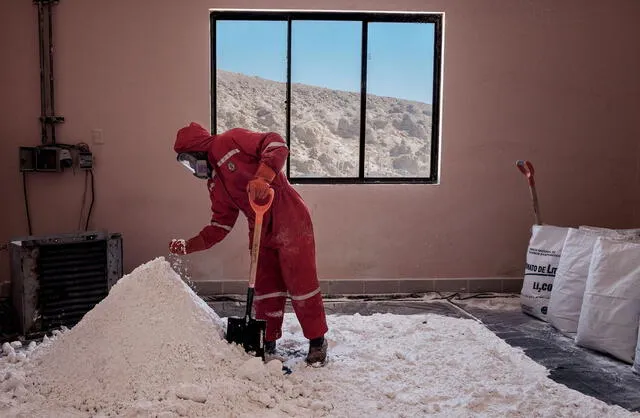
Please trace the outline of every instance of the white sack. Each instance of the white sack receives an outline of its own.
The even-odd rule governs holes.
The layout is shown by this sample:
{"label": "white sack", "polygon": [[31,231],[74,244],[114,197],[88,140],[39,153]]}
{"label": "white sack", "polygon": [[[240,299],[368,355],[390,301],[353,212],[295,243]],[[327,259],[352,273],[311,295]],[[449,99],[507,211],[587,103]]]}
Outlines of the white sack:
{"label": "white sack", "polygon": [[640,331],[639,333],[638,340],[636,346],[634,362],[633,364],[632,371],[638,374],[640,374]]}
{"label": "white sack", "polygon": [[566,335],[576,335],[578,324],[589,268],[594,246],[597,239],[604,232],[570,228],[564,244],[548,305],[548,322],[560,331]]}
{"label": "white sack", "polygon": [[580,229],[570,228],[564,244],[548,305],[548,322],[564,334],[573,337],[576,333],[593,250],[596,241],[599,236],[606,236],[628,240],[635,239],[635,233],[640,230],[617,230],[594,227],[580,227]]}
{"label": "white sack", "polygon": [[608,353],[617,358],[629,363],[634,361],[638,335],[638,327],[640,319],[640,243],[623,241],[600,237],[595,243],[576,335],[576,343],[581,346]]}
{"label": "white sack", "polygon": [[524,312],[545,321],[547,320],[547,308],[549,299],[553,286],[553,281],[556,273],[562,250],[569,228],[546,225],[533,225],[527,255],[523,286],[520,297],[521,307]]}
{"label": "white sack", "polygon": [[598,232],[610,233],[617,234],[620,236],[630,236],[640,238],[640,228],[632,229],[614,229],[592,226],[583,225],[579,227],[580,230]]}

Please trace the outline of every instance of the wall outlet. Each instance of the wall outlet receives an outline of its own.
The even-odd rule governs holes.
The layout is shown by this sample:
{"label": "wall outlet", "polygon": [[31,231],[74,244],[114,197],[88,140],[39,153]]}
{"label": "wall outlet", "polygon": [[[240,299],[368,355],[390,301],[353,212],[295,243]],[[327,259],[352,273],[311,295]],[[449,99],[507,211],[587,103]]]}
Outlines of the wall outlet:
{"label": "wall outlet", "polygon": [[96,128],[91,130],[91,134],[92,142],[95,144],[100,145],[104,144],[103,130],[101,129]]}

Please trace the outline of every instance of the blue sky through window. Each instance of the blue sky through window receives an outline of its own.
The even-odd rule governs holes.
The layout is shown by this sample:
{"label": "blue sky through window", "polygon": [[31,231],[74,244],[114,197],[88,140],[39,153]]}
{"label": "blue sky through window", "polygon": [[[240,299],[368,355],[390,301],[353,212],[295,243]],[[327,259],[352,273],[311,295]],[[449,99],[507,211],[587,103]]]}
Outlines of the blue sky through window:
{"label": "blue sky through window", "polygon": [[[370,22],[368,33],[367,92],[373,94],[431,103],[433,91],[433,67],[435,26],[430,23],[396,23]],[[292,25],[292,82],[307,84],[339,90],[360,92],[360,65],[362,23],[350,21],[311,21],[293,20]],[[216,32],[217,68],[282,82],[286,81],[286,49],[287,23],[283,21],[247,21],[221,20],[217,22]]]}

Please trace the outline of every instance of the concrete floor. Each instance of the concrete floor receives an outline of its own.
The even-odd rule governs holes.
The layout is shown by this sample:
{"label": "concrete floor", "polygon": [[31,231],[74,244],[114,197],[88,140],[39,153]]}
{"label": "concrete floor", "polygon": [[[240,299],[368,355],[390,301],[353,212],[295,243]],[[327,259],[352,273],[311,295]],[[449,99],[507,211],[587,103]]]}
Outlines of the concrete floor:
{"label": "concrete floor", "polygon": [[[510,345],[522,348],[529,357],[550,370],[550,378],[570,388],[601,400],[609,404],[615,404],[632,411],[640,411],[640,377],[632,372],[630,365],[591,350],[576,346],[572,340],[562,335],[547,323],[527,315],[516,309],[482,308],[482,302],[476,299],[458,300],[453,299],[431,300],[415,299],[385,300],[381,298],[371,301],[364,298],[359,300],[337,300],[325,299],[325,307],[327,314],[349,315],[356,313],[363,315],[370,315],[374,313],[391,313],[403,315],[430,313],[455,317],[463,317],[481,321],[488,328]],[[240,297],[237,301],[221,298],[207,300],[210,306],[222,317],[244,315],[245,306]],[[291,305],[287,302],[287,311],[292,312]]]}

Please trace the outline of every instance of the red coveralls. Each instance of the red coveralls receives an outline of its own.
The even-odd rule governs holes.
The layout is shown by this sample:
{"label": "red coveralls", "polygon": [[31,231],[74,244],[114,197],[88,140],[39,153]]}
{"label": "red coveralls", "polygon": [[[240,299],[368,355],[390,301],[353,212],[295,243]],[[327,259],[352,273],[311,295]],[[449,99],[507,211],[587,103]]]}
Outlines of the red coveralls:
{"label": "red coveralls", "polygon": [[271,185],[275,193],[271,209],[264,214],[261,244],[257,267],[254,304],[257,318],[267,320],[265,340],[274,341],[280,338],[286,299],[289,294],[295,312],[306,338],[311,339],[323,336],[328,330],[316,269],[314,233],[309,211],[301,197],[290,184],[282,171],[289,151],[283,138],[275,133],[260,133],[238,128],[213,136],[199,124],[192,123],[178,131],[174,148],[176,152],[207,152],[209,161],[216,174],[208,183],[212,205],[212,215],[211,224],[204,227],[199,234],[208,249],[225,237],[234,225],[241,210],[248,219],[250,248],[253,237],[255,219],[247,193],[247,184],[253,178],[260,163],[266,164],[277,174]]}

